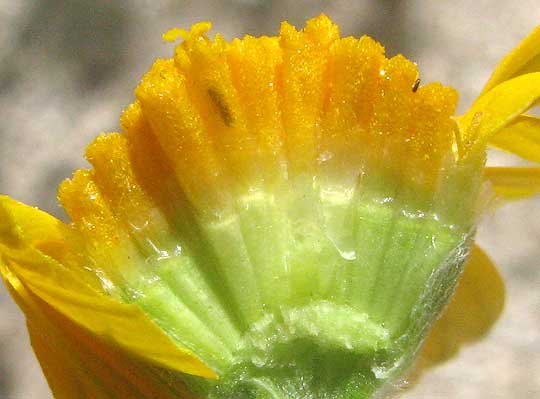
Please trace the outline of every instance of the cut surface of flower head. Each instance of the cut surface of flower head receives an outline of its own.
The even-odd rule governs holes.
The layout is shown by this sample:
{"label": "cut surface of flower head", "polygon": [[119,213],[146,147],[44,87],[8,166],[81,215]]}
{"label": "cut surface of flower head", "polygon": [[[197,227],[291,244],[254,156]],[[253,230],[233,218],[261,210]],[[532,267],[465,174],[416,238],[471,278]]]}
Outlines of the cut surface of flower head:
{"label": "cut surface of flower head", "polygon": [[[121,116],[121,132],[102,134],[87,148],[86,156],[93,169],[78,171],[60,186],[59,198],[71,219],[70,226],[4,197],[1,203],[0,249],[3,278],[26,314],[34,347],[56,397],[72,398],[78,380],[85,380],[94,397],[303,398],[369,398],[392,389],[410,367],[420,347],[452,295],[461,274],[466,269],[455,299],[434,329],[423,350],[422,366],[431,364],[452,355],[462,343],[482,337],[501,312],[505,289],[486,255],[475,247],[466,268],[479,213],[487,201],[486,176],[497,194],[517,199],[537,192],[540,185],[529,184],[528,176],[539,175],[537,169],[484,169],[487,143],[538,160],[540,153],[509,138],[517,136],[524,142],[539,142],[537,118],[521,115],[540,97],[539,50],[528,42],[539,41],[537,30],[501,64],[484,93],[465,116],[455,119],[456,91],[436,83],[419,86],[417,66],[401,56],[386,59],[383,47],[368,37],[340,38],[337,26],[324,16],[309,20],[302,31],[284,22],[278,37],[246,37],[228,42],[218,35],[208,38],[209,23],[195,24],[190,31],[175,29],[163,36],[168,40],[182,39],[171,59],[157,60],[135,91],[136,99]],[[82,341],[82,352],[75,357],[51,343],[55,339],[75,349]],[[99,361],[119,375],[116,381],[93,364]],[[56,363],[70,361],[65,382]]]}

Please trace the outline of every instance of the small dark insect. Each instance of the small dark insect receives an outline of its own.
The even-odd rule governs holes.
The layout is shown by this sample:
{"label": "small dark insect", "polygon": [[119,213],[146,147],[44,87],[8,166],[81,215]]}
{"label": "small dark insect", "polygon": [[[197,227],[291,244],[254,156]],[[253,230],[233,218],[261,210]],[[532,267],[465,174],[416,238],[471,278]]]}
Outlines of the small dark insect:
{"label": "small dark insect", "polygon": [[419,79],[417,79],[414,83],[412,87],[412,92],[416,92],[418,90],[421,80]]}
{"label": "small dark insect", "polygon": [[223,120],[226,126],[231,127],[233,123],[233,117],[223,97],[217,90],[213,88],[209,88],[207,92],[210,98],[216,107],[217,107],[221,117]]}

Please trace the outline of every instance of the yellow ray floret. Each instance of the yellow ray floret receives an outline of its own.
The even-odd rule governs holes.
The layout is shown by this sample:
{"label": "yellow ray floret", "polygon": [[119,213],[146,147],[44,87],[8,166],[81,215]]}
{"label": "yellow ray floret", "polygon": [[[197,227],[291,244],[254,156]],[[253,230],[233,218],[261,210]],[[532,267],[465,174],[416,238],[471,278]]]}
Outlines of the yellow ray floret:
{"label": "yellow ray floret", "polygon": [[[2,225],[0,232],[0,271],[4,280],[25,313],[30,327],[44,329],[40,336],[51,334],[55,347],[62,348],[64,339],[54,340],[54,336],[58,334],[57,329],[63,330],[66,323],[75,323],[79,328],[96,337],[97,341],[130,353],[134,356],[152,364],[210,377],[216,376],[211,370],[192,354],[177,346],[139,307],[120,302],[104,293],[101,285],[85,277],[91,263],[86,259],[79,259],[78,264],[72,264],[72,254],[81,252],[80,242],[72,247],[72,232],[63,223],[40,211],[5,197],[0,197],[0,218]],[[44,318],[44,309],[69,320],[64,323]],[[43,366],[52,373],[57,364]],[[62,390],[62,386],[55,384],[54,388]],[[52,241],[58,243],[53,247],[49,246]]]}

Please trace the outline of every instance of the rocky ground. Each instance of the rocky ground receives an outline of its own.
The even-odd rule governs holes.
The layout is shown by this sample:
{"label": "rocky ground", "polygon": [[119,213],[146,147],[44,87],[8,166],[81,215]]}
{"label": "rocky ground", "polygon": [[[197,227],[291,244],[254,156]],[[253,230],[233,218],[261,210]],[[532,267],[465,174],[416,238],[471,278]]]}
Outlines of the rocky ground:
{"label": "rocky ground", "polygon": [[[133,0],[129,1],[87,0],[0,0],[0,188],[0,192],[64,217],[55,199],[55,187],[75,169],[85,165],[81,155],[86,144],[99,132],[117,129],[120,110],[130,102],[137,80],[156,57],[171,55],[172,47],[161,42],[160,34],[173,26],[189,27],[191,23],[204,19],[213,20],[215,29],[229,38],[237,35],[277,33],[279,22],[284,19],[301,26],[306,18],[325,12],[341,25],[344,35],[370,34],[385,44],[390,55],[401,52],[419,64],[423,83],[435,80],[455,86],[461,93],[460,110],[464,110],[478,92],[497,60],[540,22],[540,9],[536,0],[466,1],[392,1],[388,0],[288,1],[244,0],[216,1]],[[540,202],[536,198],[503,207],[486,215],[479,233],[479,241],[499,265],[508,287],[507,306],[503,317],[487,339],[463,350],[458,357],[428,373],[414,389],[403,394],[407,399],[520,398],[540,398]],[[0,285],[0,399],[44,399],[52,397],[29,346],[23,318],[4,289]],[[490,163],[516,164],[512,157],[493,154]]]}

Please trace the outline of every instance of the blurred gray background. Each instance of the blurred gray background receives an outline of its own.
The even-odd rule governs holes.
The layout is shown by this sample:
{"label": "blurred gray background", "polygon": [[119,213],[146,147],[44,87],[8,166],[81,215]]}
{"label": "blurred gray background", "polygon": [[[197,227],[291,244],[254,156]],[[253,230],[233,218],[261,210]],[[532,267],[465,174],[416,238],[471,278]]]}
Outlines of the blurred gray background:
{"label": "blurred gray background", "polygon": [[[205,1],[143,0],[121,1],[97,0],[0,0],[0,192],[37,206],[60,217],[65,217],[56,200],[56,186],[76,168],[86,166],[82,156],[86,144],[98,133],[117,129],[120,112],[132,99],[132,90],[156,57],[170,57],[174,47],[161,41],[161,34],[173,26],[186,27],[200,20],[213,20],[215,30],[230,38],[239,35],[277,34],[280,22],[285,19],[301,27],[307,18],[325,12],[340,25],[343,35],[370,34],[386,46],[388,54],[402,53],[419,64],[422,82],[439,81],[456,87],[461,94],[460,111],[466,110],[498,60],[540,22],[539,0],[467,1],[401,1],[379,0],[304,1],[268,0]],[[499,265],[507,284],[508,296],[505,314],[487,339],[463,350],[458,357],[428,373],[414,389],[403,394],[403,398],[437,399],[488,398],[540,398],[540,199],[534,199],[504,206],[485,217],[479,233],[479,241]],[[0,399],[50,399],[50,392],[29,346],[23,318],[2,285],[0,289]],[[493,153],[490,159],[491,164],[519,164],[513,157]]]}

